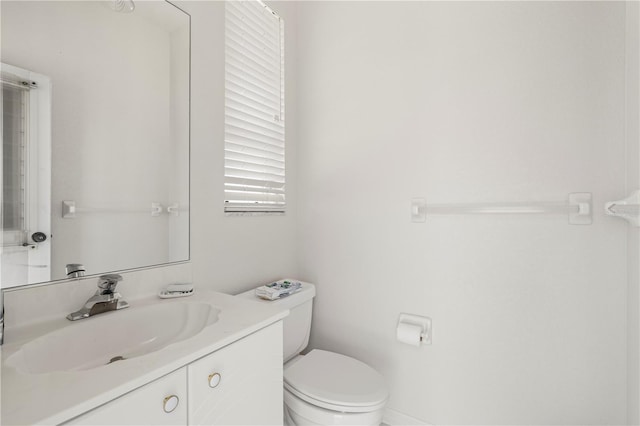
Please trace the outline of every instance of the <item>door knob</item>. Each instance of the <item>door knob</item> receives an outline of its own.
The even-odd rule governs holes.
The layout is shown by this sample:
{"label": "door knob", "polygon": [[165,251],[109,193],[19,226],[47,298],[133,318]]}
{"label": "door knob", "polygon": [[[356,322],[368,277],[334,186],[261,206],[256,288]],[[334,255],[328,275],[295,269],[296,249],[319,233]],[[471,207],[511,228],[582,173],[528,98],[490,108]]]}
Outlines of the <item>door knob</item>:
{"label": "door knob", "polygon": [[45,233],[41,232],[36,232],[32,234],[31,237],[34,242],[39,243],[43,242],[47,239],[47,235]]}

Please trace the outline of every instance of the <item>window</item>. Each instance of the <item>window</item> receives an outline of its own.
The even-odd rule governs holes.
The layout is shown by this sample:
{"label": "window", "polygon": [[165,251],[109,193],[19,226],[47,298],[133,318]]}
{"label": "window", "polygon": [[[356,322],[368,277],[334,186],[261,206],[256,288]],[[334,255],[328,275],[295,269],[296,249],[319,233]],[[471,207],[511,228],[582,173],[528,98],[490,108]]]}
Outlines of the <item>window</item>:
{"label": "window", "polygon": [[281,213],[285,211],[285,139],[284,116],[284,58],[283,21],[278,15],[260,1],[226,1],[225,27],[225,213]]}

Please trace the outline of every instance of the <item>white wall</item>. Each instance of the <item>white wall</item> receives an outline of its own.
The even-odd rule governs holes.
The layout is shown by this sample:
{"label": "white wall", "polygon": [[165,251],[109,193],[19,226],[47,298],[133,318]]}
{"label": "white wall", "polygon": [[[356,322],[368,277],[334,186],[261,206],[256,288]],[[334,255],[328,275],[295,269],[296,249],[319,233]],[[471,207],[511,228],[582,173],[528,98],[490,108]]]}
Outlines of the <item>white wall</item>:
{"label": "white wall", "polygon": [[[627,2],[626,43],[627,118],[627,194],[640,189],[640,2]],[[640,286],[640,228],[629,227],[628,244],[628,278],[629,282],[628,293],[628,354],[627,358],[628,378],[628,424],[640,424]]]}
{"label": "white wall", "polygon": [[[620,3],[528,2],[307,2],[298,4],[299,210],[298,240],[301,277],[318,285],[311,345],[349,354],[371,364],[387,377],[391,390],[390,408],[434,424],[624,424],[626,420],[627,225],[622,221],[603,216],[602,204],[625,193],[625,5]],[[410,223],[409,199],[423,195],[430,202],[563,201],[570,192],[593,192],[595,216],[591,226],[569,226],[565,217],[431,217],[423,224]],[[434,322],[434,345],[417,349],[394,341],[395,326],[400,311],[430,316]]]}
{"label": "white wall", "polygon": [[296,170],[294,162],[296,155],[296,124],[297,118],[295,72],[295,46],[296,23],[294,18],[295,2],[268,2],[285,20],[285,50],[287,57],[285,73],[286,85],[286,137],[287,213],[283,216],[224,216],[224,2],[179,2],[175,3],[192,15],[191,127],[191,258],[193,265],[194,282],[198,285],[232,293],[236,293],[284,276],[296,276],[294,237],[296,221]]}

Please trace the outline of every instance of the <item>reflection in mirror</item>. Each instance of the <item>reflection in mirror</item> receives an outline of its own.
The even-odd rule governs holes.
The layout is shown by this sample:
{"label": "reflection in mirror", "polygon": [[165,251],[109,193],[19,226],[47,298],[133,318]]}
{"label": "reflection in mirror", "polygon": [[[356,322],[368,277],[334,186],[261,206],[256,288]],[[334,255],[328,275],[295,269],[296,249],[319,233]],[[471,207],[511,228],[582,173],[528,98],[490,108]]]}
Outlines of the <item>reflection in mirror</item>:
{"label": "reflection in mirror", "polygon": [[1,2],[1,73],[3,110],[1,284],[3,288],[67,278],[67,273],[78,275],[83,268],[90,275],[189,260],[189,16],[166,1],[7,1]]}
{"label": "reflection in mirror", "polygon": [[51,104],[51,85],[48,77],[2,63],[1,70],[3,135],[2,176],[3,182],[2,205],[2,283],[4,288],[7,284],[17,284],[49,281],[51,277],[50,263],[51,255],[51,243],[48,237],[51,233],[50,207],[51,167],[51,142],[50,138]]}

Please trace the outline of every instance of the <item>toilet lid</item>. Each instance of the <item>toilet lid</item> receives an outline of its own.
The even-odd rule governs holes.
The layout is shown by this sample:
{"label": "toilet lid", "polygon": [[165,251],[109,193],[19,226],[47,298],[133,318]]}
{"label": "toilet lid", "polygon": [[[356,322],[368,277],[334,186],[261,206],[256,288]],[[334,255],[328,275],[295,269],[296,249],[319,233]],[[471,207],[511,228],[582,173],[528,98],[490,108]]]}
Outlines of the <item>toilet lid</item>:
{"label": "toilet lid", "polygon": [[387,401],[388,392],[382,376],[372,368],[362,362],[350,357],[331,352],[315,349],[289,367],[284,372],[284,382],[286,387],[295,394],[313,404],[324,406],[336,406],[348,411],[348,407],[377,409]]}

